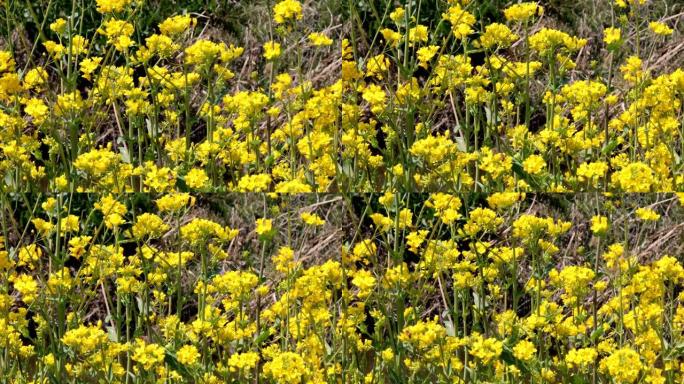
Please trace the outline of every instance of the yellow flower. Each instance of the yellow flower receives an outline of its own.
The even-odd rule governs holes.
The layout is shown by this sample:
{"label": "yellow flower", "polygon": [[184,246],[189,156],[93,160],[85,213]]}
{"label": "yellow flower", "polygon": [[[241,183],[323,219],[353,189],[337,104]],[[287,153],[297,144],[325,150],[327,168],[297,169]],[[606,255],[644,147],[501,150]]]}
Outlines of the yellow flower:
{"label": "yellow flower", "polygon": [[643,77],[642,61],[639,57],[635,56],[631,56],[626,59],[625,65],[620,66],[620,70],[626,80],[632,83],[637,83],[641,81]]}
{"label": "yellow flower", "polygon": [[369,217],[373,220],[375,227],[379,230],[383,232],[386,232],[390,230],[390,229],[393,225],[394,221],[390,218],[385,216],[380,213],[374,213]]}
{"label": "yellow flower", "polygon": [[200,39],[184,50],[185,56],[184,60],[186,64],[192,65],[196,65],[204,69],[209,68],[218,62],[226,63],[231,61],[240,56],[244,50],[242,47],[236,47],[233,45],[227,46],[223,43],[215,43],[211,41],[203,39]]}
{"label": "yellow flower", "polygon": [[89,40],[79,35],[72,36],[70,50],[72,55],[79,55],[87,52]]}
{"label": "yellow flower", "polygon": [[35,225],[37,231],[41,233],[41,235],[45,236],[46,235],[54,229],[54,225],[53,224],[49,222],[39,218],[35,218],[30,221]]}
{"label": "yellow flower", "polygon": [[92,236],[76,236],[69,240],[69,252],[73,258],[79,259],[86,252],[86,248],[91,244]]}
{"label": "yellow flower", "polygon": [[94,204],[94,208],[102,212],[104,216],[106,228],[113,229],[118,227],[124,223],[123,215],[128,211],[125,205],[119,202],[110,194],[102,197],[98,202]]}
{"label": "yellow flower", "polygon": [[413,212],[411,210],[407,208],[403,208],[399,213],[397,222],[398,226],[399,229],[403,229],[412,225],[413,216]]}
{"label": "yellow flower", "polygon": [[85,79],[90,80],[92,74],[98,67],[103,57],[90,57],[86,58],[80,62],[79,67],[80,71],[82,72]]}
{"label": "yellow flower", "polygon": [[529,43],[531,47],[545,57],[549,53],[557,52],[558,49],[562,49],[571,52],[577,51],[587,43],[587,40],[571,36],[564,32],[555,29],[543,28],[529,38]]}
{"label": "yellow flower", "polygon": [[553,270],[552,273],[551,279],[560,284],[565,291],[567,297],[571,300],[574,298],[579,298],[588,292],[589,288],[589,283],[595,278],[595,272],[587,267],[577,266],[568,266],[564,268],[557,275]]}
{"label": "yellow flower", "polygon": [[106,344],[108,340],[107,334],[101,329],[101,324],[99,321],[98,324],[91,326],[81,325],[77,328],[68,330],[62,337],[62,343],[73,350],[77,353],[85,356],[96,352]]}
{"label": "yellow flower", "polygon": [[409,42],[413,43],[418,42],[428,42],[428,30],[427,26],[423,25],[418,25],[409,29],[408,34],[408,38]]}
{"label": "yellow flower", "polygon": [[88,152],[79,155],[74,162],[74,167],[78,170],[84,173],[89,177],[98,178],[116,169],[118,164],[121,159],[118,154],[114,153],[108,148],[104,148],[100,149],[93,149]]}
{"label": "yellow flower", "polygon": [[641,220],[648,221],[656,221],[661,217],[658,213],[653,210],[649,208],[639,208],[636,210],[636,214]]}
{"label": "yellow flower", "polygon": [[487,199],[487,203],[491,207],[498,210],[506,208],[511,206],[520,201],[524,200],[526,194],[518,192],[499,192],[491,194]]}
{"label": "yellow flower", "polygon": [[273,10],[275,24],[281,24],[294,19],[298,20],[302,20],[302,6],[300,2],[296,0],[284,0],[274,5]]}
{"label": "yellow flower", "polygon": [[472,28],[476,21],[475,16],[469,12],[464,10],[458,3],[455,3],[442,15],[443,19],[449,21],[452,27],[452,32],[457,39],[461,39],[466,37],[474,32]]}
{"label": "yellow flower", "polygon": [[655,181],[654,179],[653,170],[648,165],[641,162],[634,162],[636,163],[631,163],[612,175],[612,182],[618,187],[627,192],[649,192]]}
{"label": "yellow flower", "polygon": [[429,208],[434,208],[436,216],[441,219],[444,224],[450,224],[462,216],[459,212],[462,203],[459,197],[439,192],[441,193],[431,193],[430,198],[426,204]]}
{"label": "yellow flower", "polygon": [[621,29],[619,28],[609,27],[604,29],[604,35],[603,40],[609,48],[618,46],[621,40]]}
{"label": "yellow flower", "polygon": [[545,367],[541,369],[540,374],[543,379],[548,383],[552,383],[556,381],[556,374],[553,369],[547,368]]}
{"label": "yellow flower", "polygon": [[409,150],[411,154],[419,158],[427,164],[436,164],[445,160],[454,155],[456,151],[455,143],[445,134],[437,136],[430,135],[422,139],[415,141]]}
{"label": "yellow flower", "polygon": [[405,343],[413,345],[420,351],[435,347],[443,342],[446,335],[446,329],[440,324],[438,324],[436,316],[432,320],[422,321],[418,321],[415,325],[405,326],[399,336],[399,340]]}
{"label": "yellow flower", "polygon": [[191,188],[197,189],[201,189],[207,186],[209,179],[206,173],[203,169],[193,168],[186,174],[185,179],[186,184]]}
{"label": "yellow flower", "polygon": [[536,175],[543,172],[546,167],[546,164],[542,156],[536,155],[531,155],[523,161],[523,168],[528,174]]}
{"label": "yellow flower", "polygon": [[31,304],[37,298],[38,288],[38,284],[35,279],[31,276],[26,274],[20,274],[14,278],[12,282],[15,290],[21,294],[23,301],[27,304]]}
{"label": "yellow flower", "polygon": [[375,84],[371,84],[365,88],[362,93],[362,98],[370,104],[371,110],[375,113],[379,113],[383,109],[386,96],[385,91],[379,86]]}
{"label": "yellow flower", "polygon": [[57,102],[55,106],[54,112],[57,116],[66,117],[72,114],[75,114],[79,112],[83,106],[83,101],[79,91],[74,92],[62,94],[57,96]]}
{"label": "yellow flower", "polygon": [[161,23],[159,24],[159,28],[162,34],[173,37],[181,34],[187,31],[196,25],[197,19],[193,18],[188,15],[176,15],[178,16],[173,16],[166,19]]}
{"label": "yellow flower", "polygon": [[304,212],[300,214],[300,218],[308,225],[315,226],[320,226],[324,224],[325,224],[325,222],[321,217],[316,214],[313,214],[308,212]]}
{"label": "yellow flower", "polygon": [[0,251],[0,270],[5,271],[11,268],[14,264],[14,263],[9,257],[9,253],[6,251]]}
{"label": "yellow flower", "polygon": [[157,344],[146,344],[144,340],[138,339],[136,342],[136,346],[133,354],[132,359],[141,365],[146,370],[150,370],[154,367],[163,362],[165,354],[165,348]]}
{"label": "yellow flower", "polygon": [[40,89],[46,82],[49,78],[47,71],[42,67],[36,67],[28,71],[24,77],[24,86],[29,89]]}
{"label": "yellow flower", "polygon": [[263,48],[264,50],[263,55],[266,60],[272,60],[278,58],[281,54],[281,46],[278,42],[270,41],[263,44]]}
{"label": "yellow flower", "polygon": [[333,42],[334,41],[322,33],[316,32],[314,32],[310,34],[309,33],[308,38],[310,42],[313,46],[328,46],[332,44]]}
{"label": "yellow flower", "polygon": [[40,99],[34,98],[30,98],[26,103],[25,110],[26,114],[32,117],[35,124],[38,125],[42,124],[46,119],[48,115],[49,110],[46,104]]}
{"label": "yellow flower", "polygon": [[0,73],[14,71],[15,67],[15,61],[13,57],[12,58],[12,53],[8,51],[0,51]]}
{"label": "yellow flower", "polygon": [[601,367],[605,369],[615,381],[616,383],[623,384],[629,384],[634,383],[637,379],[643,366],[639,354],[635,351],[628,347],[624,347],[614,352],[609,356],[605,358],[601,361]]}
{"label": "yellow flower", "polygon": [[174,43],[172,39],[169,36],[157,34],[153,34],[145,39],[146,44],[136,52],[136,59],[141,62],[147,61],[148,60],[155,55],[157,55],[161,58],[167,58],[173,55],[178,49],[179,45]]}
{"label": "yellow flower", "polygon": [[[57,60],[61,59],[63,56],[65,49],[65,47],[61,44],[57,43],[53,41],[45,41],[43,44],[47,52]],[[0,68],[4,67],[4,65],[5,64],[0,62]],[[2,59],[0,55],[0,60]],[[2,53],[1,51],[0,54]]]}
{"label": "yellow flower", "polygon": [[384,361],[389,363],[390,362],[394,359],[394,355],[395,356],[393,351],[392,348],[387,348],[381,352],[381,356]]}
{"label": "yellow flower", "polygon": [[140,240],[146,237],[153,238],[151,239],[158,238],[168,231],[170,227],[157,215],[150,213],[143,213],[137,217],[136,221],[131,230],[134,238]]}
{"label": "yellow flower", "polygon": [[199,218],[195,218],[189,223],[183,226],[180,230],[182,239],[186,240],[195,246],[212,239],[215,238],[221,241],[230,241],[238,235],[239,230],[227,227],[223,227],[217,223],[210,220]]}
{"label": "yellow flower", "polygon": [[54,184],[58,191],[62,192],[66,192],[68,188],[69,184],[69,180],[67,178],[65,174],[59,176],[54,179]]}
{"label": "yellow flower", "polygon": [[400,24],[404,22],[405,18],[405,9],[402,7],[398,7],[390,13],[390,19],[396,24]]}
{"label": "yellow flower", "polygon": [[272,257],[272,261],[274,262],[276,270],[282,273],[287,273],[291,270],[295,268],[297,264],[294,260],[294,250],[289,247],[281,247],[276,254]]}
{"label": "yellow flower", "polygon": [[219,56],[221,49],[220,45],[211,41],[203,39],[200,39],[187,48],[185,50],[185,60],[186,64],[193,65],[207,66],[215,63]]}
{"label": "yellow flower", "polygon": [[520,360],[524,361],[528,361],[532,360],[535,356],[537,350],[534,344],[527,340],[521,340],[513,347],[513,351],[514,357]]}
{"label": "yellow flower", "polygon": [[105,35],[108,39],[108,43],[113,45],[117,51],[124,51],[135,44],[131,38],[130,38],[134,32],[134,26],[126,21],[114,19],[110,19],[102,23],[102,27],[97,30],[98,33]]}
{"label": "yellow flower", "polygon": [[480,44],[485,48],[490,49],[496,46],[500,48],[507,48],[518,39],[518,36],[511,31],[506,25],[498,23],[493,23],[486,26],[484,32],[480,38]]}
{"label": "yellow flower", "polygon": [[485,338],[478,334],[474,334],[471,338],[470,349],[471,354],[481,360],[485,365],[499,357],[503,350],[503,342],[500,341],[494,338]]}
{"label": "yellow flower", "polygon": [[65,233],[74,232],[78,231],[79,227],[79,220],[78,216],[72,215],[68,215],[61,219],[60,230],[63,237]]}
{"label": "yellow flower", "polygon": [[176,354],[178,360],[181,364],[188,365],[193,365],[197,363],[200,356],[198,349],[193,345],[185,345],[179,349]]}
{"label": "yellow flower", "polygon": [[358,298],[363,299],[368,297],[375,286],[376,279],[371,272],[367,270],[362,269],[355,272],[353,278],[351,282],[355,287],[359,288]]}
{"label": "yellow flower", "polygon": [[265,174],[248,175],[244,176],[239,180],[237,188],[238,192],[262,192],[267,191],[272,180],[271,175],[263,173]]}
{"label": "yellow flower", "polygon": [[195,198],[187,193],[173,193],[171,194],[165,195],[155,200],[155,202],[160,212],[174,212],[179,210],[184,207],[194,205]]}
{"label": "yellow flower", "polygon": [[193,27],[197,24],[197,19],[188,15],[178,15],[170,17],[163,21],[159,25],[159,29],[163,35],[172,36],[179,35]]}
{"label": "yellow flower", "polygon": [[56,33],[56,34],[61,35],[65,33],[68,25],[66,20],[63,18],[59,18],[53,22],[49,25],[50,30],[51,30]]}
{"label": "yellow flower", "polygon": [[598,162],[584,163],[580,164],[577,170],[577,175],[580,181],[587,181],[592,183],[605,176],[608,169],[608,165],[605,162],[599,161]]}
{"label": "yellow flower", "polygon": [[428,46],[419,48],[417,51],[417,57],[419,61],[419,65],[427,69],[429,63],[438,51],[440,47],[436,45],[430,45]]}
{"label": "yellow flower", "polygon": [[582,369],[589,365],[593,363],[598,354],[595,348],[581,348],[579,349],[572,349],[566,354],[565,359],[566,364],[571,368],[578,368]]}
{"label": "yellow flower", "polygon": [[366,264],[368,263],[368,259],[373,256],[377,253],[377,245],[370,239],[366,239],[355,244],[351,256],[345,251],[343,251],[343,260],[350,263],[359,262]]}
{"label": "yellow flower", "polygon": [[256,220],[256,233],[261,236],[265,236],[269,234],[273,229],[272,224],[272,219],[260,218]]}
{"label": "yellow flower", "polygon": [[667,36],[671,35],[673,33],[673,29],[668,26],[664,23],[656,21],[654,21],[649,23],[649,29],[658,35]]}
{"label": "yellow flower", "polygon": [[543,8],[535,2],[525,2],[523,3],[515,4],[509,7],[504,10],[504,15],[507,20],[521,22],[526,21],[531,18],[535,16],[540,16],[543,12]]}
{"label": "yellow flower", "polygon": [[18,256],[19,261],[18,264],[20,266],[26,266],[31,270],[35,269],[37,263],[43,254],[42,249],[35,244],[30,244],[19,249]]}
{"label": "yellow flower", "polygon": [[[512,166],[512,157],[508,156],[507,154],[493,151],[487,147],[483,147],[480,152],[480,169],[490,174],[493,179],[495,179],[510,171]],[[534,162],[538,165],[537,161]]]}
{"label": "yellow flower", "polygon": [[591,230],[594,234],[598,235],[602,235],[605,234],[609,227],[608,221],[607,217],[598,215],[597,216],[593,216],[591,220]]}
{"label": "yellow flower", "polygon": [[366,76],[374,77],[380,80],[384,79],[385,75],[388,71],[391,64],[391,61],[384,54],[380,54],[374,56],[369,59],[366,65]]}
{"label": "yellow flower", "polygon": [[265,363],[263,367],[263,374],[278,383],[283,384],[301,384],[306,382],[305,378],[309,372],[301,355],[293,352],[280,352],[270,361]]}
{"label": "yellow flower", "polygon": [[471,211],[467,223],[463,227],[463,232],[471,237],[482,231],[493,231],[500,225],[503,223],[503,218],[498,218],[496,212],[488,208],[484,208],[478,207]]}
{"label": "yellow flower", "polygon": [[425,240],[428,234],[428,230],[420,230],[418,231],[413,231],[409,233],[406,237],[406,244],[411,252],[417,253],[420,247]]}
{"label": "yellow flower", "polygon": [[121,12],[134,0],[96,0],[97,7],[97,11],[101,13],[108,13]]}
{"label": "yellow flower", "polygon": [[241,372],[250,370],[256,367],[259,360],[259,354],[255,352],[247,352],[243,353],[235,353],[231,355],[228,361],[228,365],[231,372]]}

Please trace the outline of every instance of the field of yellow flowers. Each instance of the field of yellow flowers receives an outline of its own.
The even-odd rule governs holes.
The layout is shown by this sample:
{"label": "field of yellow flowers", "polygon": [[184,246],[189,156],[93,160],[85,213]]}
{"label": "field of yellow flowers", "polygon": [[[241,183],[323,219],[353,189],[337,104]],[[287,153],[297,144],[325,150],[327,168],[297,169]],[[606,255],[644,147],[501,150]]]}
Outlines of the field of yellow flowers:
{"label": "field of yellow flowers", "polygon": [[684,381],[684,3],[676,0],[578,0],[574,2],[498,0],[0,0],[0,384],[103,383],[395,384],[450,383],[676,384]]}
{"label": "field of yellow flowers", "polygon": [[507,192],[490,194],[408,194],[310,195],[220,194],[103,194],[9,195],[2,200],[3,241],[0,256],[3,292],[0,296],[0,368],[5,382],[132,383],[165,382],[250,383],[497,383],[520,382],[575,383],[680,383],[684,378],[684,266],[684,203],[675,194],[608,196],[586,193],[570,199],[564,195]]}

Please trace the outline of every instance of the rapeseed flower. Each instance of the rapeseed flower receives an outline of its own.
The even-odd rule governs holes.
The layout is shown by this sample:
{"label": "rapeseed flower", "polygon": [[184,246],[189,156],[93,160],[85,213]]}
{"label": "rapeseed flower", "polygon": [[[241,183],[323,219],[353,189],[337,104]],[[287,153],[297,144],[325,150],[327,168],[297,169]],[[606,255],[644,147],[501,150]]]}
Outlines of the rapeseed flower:
{"label": "rapeseed flower", "polygon": [[609,47],[614,47],[618,46],[621,41],[621,29],[619,28],[609,27],[604,29],[604,35],[603,40],[605,44]]}
{"label": "rapeseed flower", "polygon": [[609,356],[601,360],[601,364],[602,368],[606,369],[616,383],[621,383],[630,384],[635,382],[639,376],[643,364],[638,353],[630,348],[621,348],[613,353]]}
{"label": "rapeseed flower", "polygon": [[524,22],[535,16],[540,16],[543,12],[543,7],[539,6],[536,2],[525,2],[521,3],[512,5],[504,10],[504,15],[507,20],[512,21],[520,22]]}
{"label": "rapeseed flower", "polygon": [[667,24],[660,22],[654,21],[649,23],[649,29],[654,33],[658,35],[668,36],[672,34],[673,33],[673,29],[671,29]]}
{"label": "rapeseed flower", "polygon": [[200,356],[198,349],[193,345],[185,345],[179,349],[176,354],[178,361],[182,364],[189,365],[193,365],[197,363]]}
{"label": "rapeseed flower", "polygon": [[275,356],[272,360],[265,363],[263,367],[264,375],[271,378],[280,383],[287,384],[299,384],[304,383],[309,372],[301,355],[291,352],[283,352],[275,355]]}
{"label": "rapeseed flower", "polygon": [[265,43],[264,43],[263,47],[264,51],[263,55],[266,60],[273,60],[277,58],[281,55],[281,45],[276,42],[270,41]]}
{"label": "rapeseed flower", "polygon": [[288,21],[295,20],[301,20],[303,16],[302,11],[302,6],[300,2],[296,0],[284,0],[275,4],[273,8],[274,20],[277,24],[282,24]]}
{"label": "rapeseed flower", "polygon": [[532,360],[535,356],[537,349],[531,341],[525,340],[520,340],[513,348],[513,353],[514,357],[520,360],[524,361],[528,361]]}
{"label": "rapeseed flower", "polygon": [[96,0],[97,7],[97,11],[101,13],[114,13],[121,12],[133,2],[133,0]]}
{"label": "rapeseed flower", "polygon": [[132,359],[139,364],[146,370],[150,370],[156,366],[162,363],[165,355],[165,348],[159,345],[154,343],[147,344],[144,340],[138,339],[135,344],[135,347],[133,351]]}
{"label": "rapeseed flower", "polygon": [[324,34],[319,32],[314,32],[310,34],[309,33],[308,38],[310,42],[313,46],[329,46],[333,44],[333,40]]}
{"label": "rapeseed flower", "polygon": [[648,221],[656,221],[661,217],[658,213],[653,210],[649,208],[639,208],[636,210],[636,214],[641,220]]}

